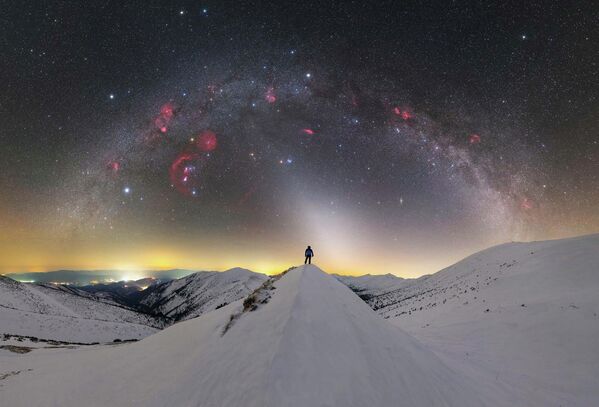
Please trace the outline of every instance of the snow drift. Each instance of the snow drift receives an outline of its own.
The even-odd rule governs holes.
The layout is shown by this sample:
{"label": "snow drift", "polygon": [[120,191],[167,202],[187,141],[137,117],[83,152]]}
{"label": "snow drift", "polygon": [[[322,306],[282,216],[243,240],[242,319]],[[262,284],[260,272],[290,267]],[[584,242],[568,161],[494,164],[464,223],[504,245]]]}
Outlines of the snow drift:
{"label": "snow drift", "polygon": [[17,357],[2,358],[3,371],[20,372],[4,379],[0,397],[0,405],[15,406],[179,406],[281,407],[414,406],[483,406],[486,402],[479,398],[477,386],[467,381],[409,335],[380,318],[344,285],[312,265],[293,269],[277,280],[269,280],[249,297],[193,319],[178,324],[136,343],[109,347],[98,347],[72,351],[65,358],[64,351],[36,351]]}

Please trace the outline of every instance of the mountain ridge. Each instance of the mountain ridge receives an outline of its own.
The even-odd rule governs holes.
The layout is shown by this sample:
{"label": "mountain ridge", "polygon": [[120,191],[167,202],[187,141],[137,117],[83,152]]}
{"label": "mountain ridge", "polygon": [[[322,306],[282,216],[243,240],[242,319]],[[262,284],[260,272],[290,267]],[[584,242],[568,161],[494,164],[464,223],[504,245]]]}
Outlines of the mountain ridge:
{"label": "mountain ridge", "polygon": [[495,246],[474,254],[436,273],[413,281],[404,287],[367,299],[368,304],[382,317],[413,335],[450,364],[463,366],[463,370],[471,372],[471,378],[486,376],[488,381],[500,380],[532,405],[557,406],[562,405],[583,407],[598,404],[599,390],[593,381],[599,372],[599,358],[596,341],[599,334],[599,233],[571,238],[534,242],[514,242]]}
{"label": "mountain ridge", "polygon": [[141,314],[122,305],[98,299],[87,294],[77,295],[69,288],[21,283],[6,277],[0,277],[0,329],[2,334],[32,337],[40,339],[82,343],[103,342],[119,339],[124,340],[139,339],[155,332],[164,326],[161,321],[151,316]]}
{"label": "mountain ridge", "polygon": [[[22,371],[19,375],[8,378],[0,398],[10,405],[34,407],[44,405],[79,406],[84,399],[87,406],[145,406],[186,405],[252,407],[360,406],[369,405],[374,407],[428,405],[485,406],[474,384],[462,379],[462,375],[406,334],[382,320],[344,285],[312,265],[291,270],[267,288],[270,295],[256,310],[245,312],[223,336],[223,329],[233,315],[245,309],[242,299],[196,318],[179,323],[141,341],[131,344],[72,352],[69,358],[57,356],[39,359],[23,357],[11,359],[9,369]],[[63,371],[62,377],[51,376],[50,371]],[[128,382],[123,378],[135,378],[135,382]]]}

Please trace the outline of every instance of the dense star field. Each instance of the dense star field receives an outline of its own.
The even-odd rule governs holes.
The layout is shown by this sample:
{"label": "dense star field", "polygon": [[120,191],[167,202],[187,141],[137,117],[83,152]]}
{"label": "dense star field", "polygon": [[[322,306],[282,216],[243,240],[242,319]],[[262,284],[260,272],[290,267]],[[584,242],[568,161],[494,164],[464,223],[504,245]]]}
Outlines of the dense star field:
{"label": "dense star field", "polygon": [[315,247],[315,260],[330,272],[391,272],[408,277],[432,272],[476,250],[505,241],[562,237],[599,231],[599,25],[597,4],[582,1],[572,8],[555,2],[505,3],[500,6],[409,2],[184,2],[111,1],[82,3],[49,1],[39,5],[14,3],[0,11],[0,50],[3,54],[0,100],[0,272],[70,268],[219,268],[242,266],[269,273],[300,261],[306,244]]}

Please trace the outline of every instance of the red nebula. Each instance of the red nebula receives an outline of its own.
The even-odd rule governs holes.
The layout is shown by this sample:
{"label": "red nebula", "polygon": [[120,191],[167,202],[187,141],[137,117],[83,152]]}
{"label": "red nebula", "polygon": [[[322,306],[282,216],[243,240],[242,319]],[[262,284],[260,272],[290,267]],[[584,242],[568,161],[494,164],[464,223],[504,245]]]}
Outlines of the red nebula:
{"label": "red nebula", "polygon": [[170,119],[172,118],[174,114],[174,110],[172,105],[170,104],[166,104],[162,106],[160,111],[160,115],[166,119]]}
{"label": "red nebula", "polygon": [[470,134],[469,140],[470,144],[477,144],[481,142],[481,138],[480,135],[476,134],[472,134],[471,136]]}
{"label": "red nebula", "polygon": [[209,130],[204,130],[197,138],[196,145],[198,149],[204,152],[209,152],[215,150],[217,146],[217,139],[216,135],[213,131]]}
{"label": "red nebula", "polygon": [[398,106],[397,106],[393,108],[393,112],[396,116],[400,116],[404,121],[407,121],[413,118],[413,114],[411,112],[408,108],[402,108]]}
{"label": "red nebula", "polygon": [[200,157],[199,154],[195,153],[183,152],[177,156],[170,166],[169,173],[170,180],[173,186],[181,193],[185,195],[193,195],[193,191],[195,190],[194,184],[195,178],[191,178],[197,173],[196,162]]}
{"label": "red nebula", "polygon": [[309,128],[306,128],[302,129],[302,131],[304,134],[310,135],[314,135],[315,133],[315,131]]}
{"label": "red nebula", "polygon": [[107,165],[108,169],[112,171],[115,175],[116,174],[119,172],[121,166],[119,162],[117,161],[109,161]]}
{"label": "red nebula", "polygon": [[265,95],[265,99],[267,102],[272,104],[273,103],[277,100],[275,92],[273,87],[268,87],[266,92]]}
{"label": "red nebula", "polygon": [[168,129],[168,126],[172,119],[174,118],[175,112],[173,105],[169,103],[163,105],[160,109],[159,115],[155,118],[154,123],[161,133],[166,133]]}
{"label": "red nebula", "polygon": [[527,198],[524,198],[520,205],[523,210],[530,210],[534,208],[534,203],[531,199]]}

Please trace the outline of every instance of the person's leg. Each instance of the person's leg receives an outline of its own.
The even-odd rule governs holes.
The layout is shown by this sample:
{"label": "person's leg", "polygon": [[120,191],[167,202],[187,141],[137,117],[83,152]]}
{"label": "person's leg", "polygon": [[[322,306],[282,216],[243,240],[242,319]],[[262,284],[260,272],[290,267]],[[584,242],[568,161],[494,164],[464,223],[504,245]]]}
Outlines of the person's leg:
{"label": "person's leg", "polygon": [[311,257],[313,256],[309,256],[308,259],[308,263],[311,264]]}
{"label": "person's leg", "polygon": [[306,256],[304,264],[306,264],[308,261],[308,256]]}

